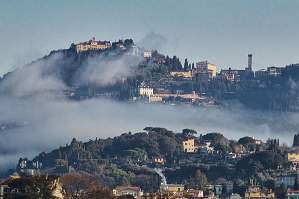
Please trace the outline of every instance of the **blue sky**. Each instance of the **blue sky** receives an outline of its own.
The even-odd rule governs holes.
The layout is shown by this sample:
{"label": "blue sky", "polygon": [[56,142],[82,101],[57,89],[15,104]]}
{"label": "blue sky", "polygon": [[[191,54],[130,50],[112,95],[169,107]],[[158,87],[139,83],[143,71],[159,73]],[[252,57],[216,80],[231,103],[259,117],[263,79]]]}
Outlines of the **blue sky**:
{"label": "blue sky", "polygon": [[52,49],[68,48],[72,42],[85,41],[95,35],[97,39],[110,40],[116,40],[120,38],[132,38],[136,41],[140,41],[149,34],[155,33],[164,38],[159,46],[159,50],[166,54],[172,55],[177,54],[182,60],[186,57],[192,61],[207,60],[223,68],[231,67],[238,68],[246,66],[248,53],[253,53],[254,69],[257,69],[274,65],[279,66],[299,62],[299,0],[293,0],[197,0],[125,0],[91,0],[87,1],[71,0],[67,1],[55,0],[48,1],[26,0],[22,1],[16,0],[0,0],[0,75],[4,73],[49,53]]}

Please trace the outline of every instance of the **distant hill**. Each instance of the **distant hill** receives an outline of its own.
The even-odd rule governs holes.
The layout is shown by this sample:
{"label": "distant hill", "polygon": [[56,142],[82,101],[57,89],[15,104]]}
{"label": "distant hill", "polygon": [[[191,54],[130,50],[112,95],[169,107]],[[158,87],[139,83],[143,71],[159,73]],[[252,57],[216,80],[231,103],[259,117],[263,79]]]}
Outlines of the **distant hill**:
{"label": "distant hill", "polygon": [[[206,79],[194,74],[191,79],[185,79],[171,76],[170,71],[193,71],[194,65],[185,60],[184,67],[177,56],[170,57],[161,54],[156,51],[150,51],[137,47],[131,38],[110,43],[106,41],[102,42],[96,42],[91,40],[86,43],[80,43],[80,46],[73,44],[67,49],[53,51],[48,55],[5,75],[0,82],[0,95],[3,96],[11,95],[16,96],[25,96],[48,92],[66,96],[77,100],[102,96],[126,101],[138,96],[138,88],[143,81],[156,90],[160,90],[174,94],[179,93],[190,93],[194,91],[208,98],[212,98],[217,104],[230,107],[239,102],[249,108],[261,110],[281,111],[285,112],[292,111],[299,111],[299,97],[298,93],[299,69],[299,64],[295,64],[279,68],[280,74],[273,76],[259,76],[242,79],[235,81],[230,81],[224,78],[219,74],[216,78],[210,79]],[[95,47],[89,44],[95,42]],[[249,72],[253,75],[253,70]]]}

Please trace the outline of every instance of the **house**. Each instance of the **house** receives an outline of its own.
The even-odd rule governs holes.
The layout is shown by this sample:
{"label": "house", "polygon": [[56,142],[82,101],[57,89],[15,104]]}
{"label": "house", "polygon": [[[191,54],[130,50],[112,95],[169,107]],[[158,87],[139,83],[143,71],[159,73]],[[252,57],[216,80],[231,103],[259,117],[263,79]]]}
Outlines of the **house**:
{"label": "house", "polygon": [[146,96],[148,97],[154,94],[154,89],[151,87],[147,85],[146,85],[143,81],[139,87],[139,95],[142,96]]}
{"label": "house", "polygon": [[184,192],[184,185],[180,184],[161,184],[160,187],[160,191],[161,195],[166,195],[179,196],[183,196]]}
{"label": "house", "polygon": [[155,157],[153,161],[154,163],[163,165],[165,162],[164,158],[160,157]]}
{"label": "house", "polygon": [[275,193],[270,189],[262,189],[258,186],[249,186],[245,193],[245,197],[243,198],[248,199],[275,199]]}
{"label": "house", "polygon": [[185,189],[184,196],[184,197],[189,198],[203,198],[204,196],[204,194],[202,190],[191,189],[187,189],[186,191]]}
{"label": "house", "polygon": [[293,151],[291,151],[287,153],[287,158],[288,162],[295,163],[293,164],[298,164],[299,162],[299,151],[297,150]]}
{"label": "house", "polygon": [[182,78],[191,79],[192,77],[192,71],[173,71],[169,73],[171,74],[170,75],[174,77],[178,77]]}
{"label": "house", "polygon": [[201,78],[205,78],[210,79],[216,78],[216,76],[217,70],[215,65],[210,63],[207,61],[201,61],[196,63],[196,68],[192,70],[193,75],[198,76]]}
{"label": "house", "polygon": [[141,199],[141,197],[143,194],[143,192],[142,192],[140,187],[134,186],[118,186],[114,189],[113,190],[113,195],[116,196],[123,196],[130,195],[134,197],[136,199]]}
{"label": "house", "polygon": [[230,199],[242,199],[242,198],[239,194],[235,193],[232,193],[229,198]]}
{"label": "house", "polygon": [[146,59],[148,59],[152,57],[152,52],[150,51],[144,51],[143,53],[143,57]]}
{"label": "house", "polygon": [[288,189],[286,194],[286,198],[289,199],[299,199],[299,190],[296,190]]}
{"label": "house", "polygon": [[275,186],[278,187],[282,184],[288,188],[293,188],[295,184],[295,181],[297,177],[297,174],[296,173],[292,173],[288,172],[286,173],[282,173],[276,176],[275,179]]}
{"label": "house", "polygon": [[183,151],[187,153],[193,153],[197,151],[197,148],[195,146],[195,141],[192,137],[192,139],[189,139],[182,142],[183,147]]}
{"label": "house", "polygon": [[198,152],[203,155],[207,155],[212,153],[214,152],[214,148],[211,146],[211,142],[205,142],[201,144],[199,144],[198,148]]}
{"label": "house", "polygon": [[245,69],[246,70],[234,69],[228,68],[230,69],[223,69],[220,71],[220,75],[221,79],[225,80],[238,82],[244,79],[248,79],[246,78],[250,77],[251,72]]}

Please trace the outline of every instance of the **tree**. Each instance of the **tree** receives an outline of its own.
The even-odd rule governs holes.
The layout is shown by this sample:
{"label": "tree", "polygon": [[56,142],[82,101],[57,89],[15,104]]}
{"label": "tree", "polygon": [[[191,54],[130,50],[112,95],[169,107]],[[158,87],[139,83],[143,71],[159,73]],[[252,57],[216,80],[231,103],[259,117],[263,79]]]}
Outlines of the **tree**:
{"label": "tree", "polygon": [[54,188],[55,188],[54,183],[57,178],[56,176],[36,176],[32,177],[24,177],[17,179],[11,181],[8,185],[11,189],[16,189],[19,191],[15,192],[11,192],[5,195],[5,198],[9,199],[18,198],[40,199],[53,199],[57,198],[53,196],[53,192]]}
{"label": "tree", "polygon": [[82,198],[83,194],[87,191],[92,181],[87,175],[79,174],[81,173],[77,173],[73,172],[75,173],[70,173],[63,176],[62,175],[61,182],[62,182],[66,197],[72,199],[77,199]]}
{"label": "tree", "polygon": [[92,183],[91,183],[89,187],[85,193],[83,194],[82,199],[96,199],[100,198],[107,199],[112,199],[113,197],[111,191],[107,188],[99,185],[98,183],[94,182]]}
{"label": "tree", "polygon": [[201,172],[202,171],[198,169],[195,174],[195,181],[198,186],[199,189],[204,189],[205,187],[208,183],[208,182],[207,178],[205,174]]}
{"label": "tree", "polygon": [[297,175],[296,175],[294,187],[295,190],[299,190],[299,180]]}
{"label": "tree", "polygon": [[183,138],[187,138],[194,137],[197,133],[195,130],[191,129],[184,129],[183,128],[182,133]]}
{"label": "tree", "polygon": [[184,63],[184,70],[187,71],[189,70],[189,66],[187,58],[185,58]]}
{"label": "tree", "polygon": [[254,138],[247,136],[240,138],[238,141],[239,144],[246,145],[252,143],[256,142],[255,141]]}
{"label": "tree", "polygon": [[293,143],[293,147],[298,147],[299,145],[299,133],[294,135]]}

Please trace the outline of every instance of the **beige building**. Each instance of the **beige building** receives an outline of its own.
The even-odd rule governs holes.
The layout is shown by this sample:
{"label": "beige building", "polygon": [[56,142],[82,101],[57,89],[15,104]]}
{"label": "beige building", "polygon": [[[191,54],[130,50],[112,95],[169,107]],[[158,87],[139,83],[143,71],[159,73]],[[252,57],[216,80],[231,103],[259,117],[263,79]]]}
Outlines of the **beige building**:
{"label": "beige building", "polygon": [[158,102],[162,102],[163,100],[163,98],[161,96],[157,95],[150,95],[149,98],[149,102],[151,103]]}
{"label": "beige building", "polygon": [[141,197],[143,194],[143,193],[140,188],[141,187],[129,186],[118,186],[114,189],[113,190],[113,195],[118,197],[121,196],[131,195],[132,196],[136,199],[141,199]]}
{"label": "beige building", "polygon": [[260,187],[256,186],[250,186],[245,193],[245,197],[243,198],[248,199],[274,199],[275,197],[275,193],[270,190],[262,190]]}
{"label": "beige building", "polygon": [[93,39],[86,42],[84,42],[76,44],[75,45],[76,52],[78,53],[91,50],[101,50],[109,48],[113,47],[112,46],[112,45],[110,41],[96,41],[94,37]]}
{"label": "beige building", "polygon": [[208,78],[210,78],[211,79],[216,77],[217,71],[216,65],[212,64],[207,61],[203,61],[196,63],[196,69],[194,71],[195,74],[208,74]]}
{"label": "beige building", "polygon": [[175,196],[183,196],[184,192],[184,185],[180,184],[161,184],[160,187],[160,192],[162,195]]}
{"label": "beige building", "polygon": [[171,74],[170,75],[174,77],[188,78],[192,78],[192,71],[173,71],[169,73]]}
{"label": "beige building", "polygon": [[299,153],[297,152],[289,152],[287,155],[287,160],[292,163],[297,163],[295,164],[299,163]]}
{"label": "beige building", "polygon": [[195,141],[194,139],[189,139],[187,140],[186,140],[182,142],[183,146],[183,148],[184,152],[188,153],[192,153],[196,152]]}

